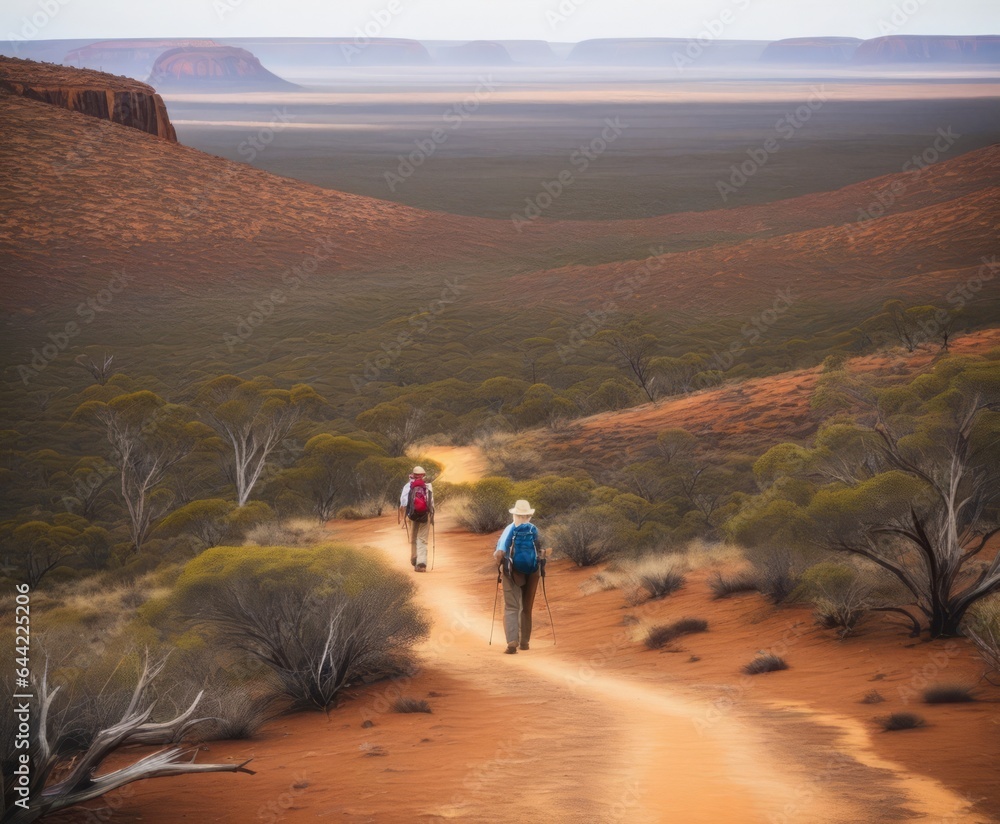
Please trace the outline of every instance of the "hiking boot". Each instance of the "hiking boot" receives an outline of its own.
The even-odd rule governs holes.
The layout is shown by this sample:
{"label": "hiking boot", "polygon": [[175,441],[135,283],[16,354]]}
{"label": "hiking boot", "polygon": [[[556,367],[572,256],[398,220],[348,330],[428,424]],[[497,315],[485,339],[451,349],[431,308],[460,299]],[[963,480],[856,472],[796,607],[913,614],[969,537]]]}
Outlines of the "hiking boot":
{"label": "hiking boot", "polygon": [[418,563],[415,567],[415,572],[426,572],[427,568],[426,564],[422,563]]}
{"label": "hiking boot", "polygon": [[416,558],[411,558],[411,566],[416,567]]}
{"label": "hiking boot", "polygon": [[506,654],[516,654],[518,650],[517,644],[512,642],[508,644],[504,652]]}
{"label": "hiking boot", "polygon": [[527,641],[523,641],[520,645],[520,649],[523,650],[528,650],[529,648],[529,644]]}

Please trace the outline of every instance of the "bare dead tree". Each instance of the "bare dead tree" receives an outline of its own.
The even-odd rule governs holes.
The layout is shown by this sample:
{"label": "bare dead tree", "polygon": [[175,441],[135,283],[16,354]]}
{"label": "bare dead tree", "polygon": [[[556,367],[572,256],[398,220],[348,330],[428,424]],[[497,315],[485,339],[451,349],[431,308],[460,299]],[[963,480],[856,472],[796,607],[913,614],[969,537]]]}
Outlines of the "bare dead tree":
{"label": "bare dead tree", "polygon": [[76,363],[90,373],[93,377],[96,383],[102,386],[106,384],[108,379],[112,373],[112,364],[114,359],[114,355],[105,354],[100,360],[96,361],[88,355],[82,354],[75,358]]}
{"label": "bare dead tree", "polygon": [[216,772],[237,772],[255,774],[245,766],[250,760],[237,764],[195,764],[196,751],[186,751],[182,746],[171,746],[113,770],[96,774],[109,756],[130,745],[175,745],[192,726],[206,719],[193,719],[194,712],[202,697],[200,692],[184,712],[167,721],[150,721],[155,703],[149,696],[150,685],[163,669],[165,659],[153,664],[147,656],[130,700],[119,721],[99,731],[83,751],[68,750],[60,744],[59,724],[53,717],[53,704],[61,688],[49,685],[47,667],[38,687],[38,709],[37,734],[32,736],[30,783],[26,794],[18,792],[4,769],[4,806],[2,820],[3,824],[27,824],[49,814],[93,800],[134,781],[181,774]]}

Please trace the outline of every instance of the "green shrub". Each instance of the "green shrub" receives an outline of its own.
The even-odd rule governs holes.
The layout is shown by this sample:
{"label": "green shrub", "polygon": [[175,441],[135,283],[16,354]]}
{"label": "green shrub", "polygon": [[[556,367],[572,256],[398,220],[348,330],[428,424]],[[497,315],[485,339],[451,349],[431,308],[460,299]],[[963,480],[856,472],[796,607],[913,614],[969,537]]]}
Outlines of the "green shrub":
{"label": "green shrub", "polygon": [[506,478],[484,478],[471,485],[468,497],[458,515],[458,521],[466,529],[476,534],[486,534],[503,529],[512,520],[509,511],[516,499],[514,495],[514,484]]}
{"label": "green shrub", "polygon": [[623,550],[622,535],[622,527],[617,521],[614,510],[609,507],[595,507],[576,511],[563,518],[550,530],[552,542],[560,554],[571,559],[580,567],[590,566],[608,560]]}
{"label": "green shrub", "polygon": [[407,577],[387,567],[378,557],[342,546],[296,547],[244,547],[212,548],[187,564],[167,602],[167,613],[178,614],[205,631],[213,641],[254,656],[273,670],[284,693],[298,706],[330,707],[340,689],[363,678],[369,680],[397,673],[406,665],[409,648],[426,635],[429,625],[413,604],[414,585]]}

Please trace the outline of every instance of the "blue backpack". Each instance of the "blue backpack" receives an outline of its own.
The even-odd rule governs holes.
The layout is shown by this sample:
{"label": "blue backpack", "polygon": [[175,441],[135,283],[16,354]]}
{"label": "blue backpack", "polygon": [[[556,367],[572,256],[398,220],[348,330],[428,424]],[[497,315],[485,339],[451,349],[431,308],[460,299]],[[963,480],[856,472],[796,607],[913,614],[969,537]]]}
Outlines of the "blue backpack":
{"label": "blue backpack", "polygon": [[515,525],[511,532],[510,543],[507,550],[508,557],[513,571],[526,575],[530,575],[537,571],[539,567],[538,555],[536,549],[538,534],[538,529],[531,523]]}

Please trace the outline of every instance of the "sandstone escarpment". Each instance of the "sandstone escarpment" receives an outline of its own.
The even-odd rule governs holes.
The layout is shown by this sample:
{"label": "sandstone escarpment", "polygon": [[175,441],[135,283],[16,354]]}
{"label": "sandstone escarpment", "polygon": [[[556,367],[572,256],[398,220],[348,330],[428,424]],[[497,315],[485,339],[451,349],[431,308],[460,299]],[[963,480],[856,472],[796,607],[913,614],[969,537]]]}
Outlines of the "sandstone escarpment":
{"label": "sandstone escarpment", "polygon": [[264,68],[257,57],[245,49],[227,46],[177,48],[166,51],[155,62],[148,81],[158,89],[169,91],[246,90],[292,89],[295,85],[286,81]]}
{"label": "sandstone escarpment", "polygon": [[804,64],[810,65],[821,64],[842,64],[850,61],[862,41],[856,38],[840,37],[815,37],[811,38],[793,38],[776,41],[768,45],[761,57],[761,62]]}
{"label": "sandstone escarpment", "polygon": [[145,39],[124,39],[96,42],[68,52],[61,62],[65,64],[119,74],[138,79],[148,77],[157,58],[166,51],[176,48],[218,46],[213,40]]}
{"label": "sandstone escarpment", "polygon": [[892,35],[863,41],[854,56],[854,62],[865,64],[890,63],[975,64],[1000,64],[1000,35],[950,36],[922,35]]}
{"label": "sandstone escarpment", "polygon": [[130,127],[176,142],[176,133],[171,123],[163,100],[152,87],[131,79],[85,69],[78,69],[16,58],[0,57],[0,88],[12,93]]}

